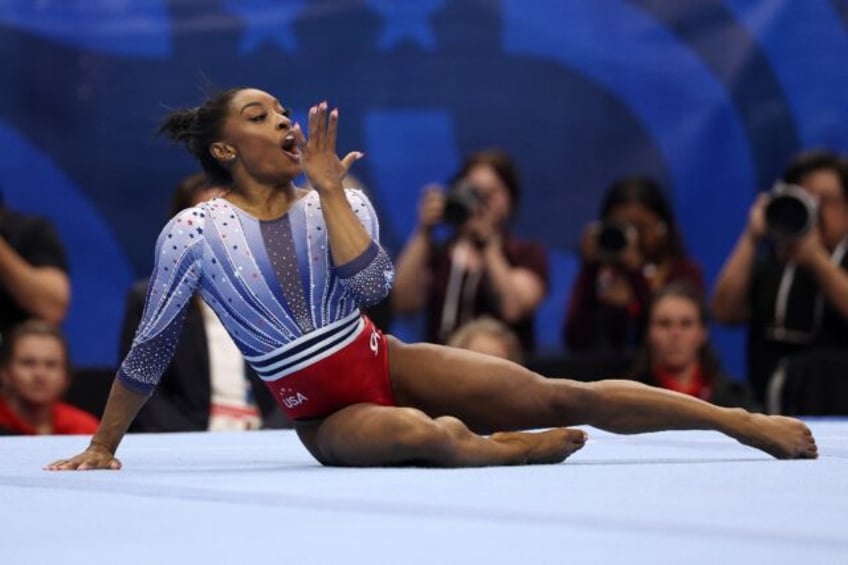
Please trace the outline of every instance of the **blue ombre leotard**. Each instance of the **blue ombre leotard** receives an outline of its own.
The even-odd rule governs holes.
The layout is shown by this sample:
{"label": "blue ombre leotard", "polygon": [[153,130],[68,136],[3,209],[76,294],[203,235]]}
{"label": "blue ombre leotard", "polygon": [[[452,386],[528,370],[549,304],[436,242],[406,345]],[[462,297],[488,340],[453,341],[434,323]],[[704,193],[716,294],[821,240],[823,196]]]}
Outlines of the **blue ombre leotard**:
{"label": "blue ombre leotard", "polygon": [[[379,224],[371,203],[360,190],[346,189],[347,199],[373,241],[361,256],[341,267],[333,264],[318,192],[311,191],[295,202],[282,218],[261,222],[220,197],[182,211],[167,224],[158,238],[154,268],[143,315],[131,348],[118,370],[117,379],[131,390],[150,395],[172,357],[189,301],[196,292],[212,307],[247,360],[267,383],[283,379],[335,354],[359,338],[369,342],[369,336],[362,337],[367,323],[361,316],[358,308],[376,303],[388,294],[393,278],[393,265],[378,243]],[[289,404],[277,397],[284,409]]]}

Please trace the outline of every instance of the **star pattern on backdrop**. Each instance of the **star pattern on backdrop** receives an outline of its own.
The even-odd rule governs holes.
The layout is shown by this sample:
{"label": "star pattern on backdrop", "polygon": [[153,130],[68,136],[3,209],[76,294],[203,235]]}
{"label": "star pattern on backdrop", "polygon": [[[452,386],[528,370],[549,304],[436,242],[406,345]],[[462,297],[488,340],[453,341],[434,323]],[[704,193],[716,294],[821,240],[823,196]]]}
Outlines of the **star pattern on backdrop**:
{"label": "star pattern on backdrop", "polygon": [[296,52],[298,47],[291,25],[296,16],[301,12],[306,0],[289,0],[282,2],[275,0],[226,0],[224,4],[226,10],[241,19],[246,26],[241,41],[240,50],[242,54],[250,53],[266,43],[274,44],[286,52]]}
{"label": "star pattern on backdrop", "polygon": [[431,17],[443,4],[445,0],[366,0],[366,4],[376,11],[383,21],[383,26],[379,40],[380,47],[388,50],[404,41],[410,41],[427,50],[432,50],[436,49],[436,43],[432,30]]}

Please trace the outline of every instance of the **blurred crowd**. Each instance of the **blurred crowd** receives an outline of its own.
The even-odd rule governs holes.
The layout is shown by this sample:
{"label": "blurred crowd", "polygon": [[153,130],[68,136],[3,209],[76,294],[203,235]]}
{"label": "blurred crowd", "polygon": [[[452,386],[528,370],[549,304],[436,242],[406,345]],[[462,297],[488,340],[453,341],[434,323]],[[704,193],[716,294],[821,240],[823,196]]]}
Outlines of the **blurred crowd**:
{"label": "blurred crowd", "polygon": [[[526,239],[512,227],[522,194],[520,174],[509,154],[493,149],[470,154],[451,178],[422,187],[415,227],[395,259],[396,274],[391,296],[366,312],[383,331],[391,332],[393,322],[412,316],[423,319],[424,340],[502,357],[554,378],[590,379],[620,376],[689,394],[717,404],[784,414],[848,414],[848,391],[843,381],[848,371],[848,170],[844,157],[824,149],[809,150],[794,156],[775,185],[764,189],[752,202],[746,222],[714,283],[706,282],[699,259],[688,252],[669,192],[654,179],[636,175],[619,178],[603,191],[597,218],[586,218],[579,247],[579,269],[562,316],[560,352],[537,352],[536,314],[551,288],[548,251],[543,243]],[[67,402],[67,392],[85,372],[76,371],[61,327],[72,293],[64,247],[50,221],[0,206],[0,434],[86,434],[96,429],[98,406],[86,406],[88,412]],[[211,310],[196,296],[190,305],[174,357],[157,390],[135,420],[132,432],[249,430],[290,426]],[[728,375],[709,335],[715,324],[744,326],[747,330],[746,374]],[[164,222],[179,211],[227,192],[199,173],[180,179]],[[128,288],[123,328],[115,346],[122,356],[129,350],[142,316],[148,285],[145,278]],[[346,186],[368,190],[352,176]]]}

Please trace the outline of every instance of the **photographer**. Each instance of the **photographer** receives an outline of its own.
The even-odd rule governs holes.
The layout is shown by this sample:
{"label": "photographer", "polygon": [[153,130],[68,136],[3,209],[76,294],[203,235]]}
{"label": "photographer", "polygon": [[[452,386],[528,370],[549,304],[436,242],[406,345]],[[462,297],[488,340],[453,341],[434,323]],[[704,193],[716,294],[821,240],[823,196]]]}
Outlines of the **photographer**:
{"label": "photographer", "polygon": [[[533,351],[535,342],[533,314],[545,296],[548,279],[547,251],[539,244],[520,240],[508,232],[507,225],[517,206],[520,191],[517,172],[511,158],[501,151],[492,150],[470,154],[453,180],[447,193],[437,186],[426,186],[419,204],[418,224],[396,261],[396,273],[392,299],[394,310],[399,314],[416,313],[427,309],[427,342],[444,343],[457,328],[471,320],[487,314],[506,323],[518,335],[525,352]],[[438,241],[434,233],[435,227],[446,224],[453,228],[448,241]]]}
{"label": "photographer", "polygon": [[646,322],[648,306],[654,293],[675,280],[687,281],[702,292],[704,288],[700,267],[688,258],[669,203],[657,183],[648,178],[635,176],[617,180],[608,188],[601,208],[600,221],[589,224],[584,231],[581,247],[582,264],[571,294],[563,332],[564,343],[571,351],[588,352],[633,352],[641,342]]}
{"label": "photographer", "polygon": [[794,238],[781,223],[791,225],[793,219],[770,213],[771,222],[766,222],[766,213],[773,196],[769,193],[760,194],[750,209],[748,222],[719,275],[712,304],[715,320],[728,324],[748,323],[748,364],[749,378],[759,402],[764,400],[767,384],[781,360],[802,352],[817,350],[848,349],[848,259],[848,173],[836,154],[826,151],[814,151],[797,155],[784,173],[783,182],[801,187],[814,197],[815,207],[809,211],[810,228],[800,229]]}

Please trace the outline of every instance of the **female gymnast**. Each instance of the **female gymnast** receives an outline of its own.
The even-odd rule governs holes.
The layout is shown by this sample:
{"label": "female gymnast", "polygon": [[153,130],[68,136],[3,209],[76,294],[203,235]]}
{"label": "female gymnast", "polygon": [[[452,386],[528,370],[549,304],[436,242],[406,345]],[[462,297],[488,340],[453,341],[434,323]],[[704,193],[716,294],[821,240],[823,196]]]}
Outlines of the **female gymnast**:
{"label": "female gymnast", "polygon": [[[295,422],[296,431],[307,450],[323,465],[360,466],[411,465],[453,467],[560,462],[585,444],[585,431],[567,427],[583,424],[623,434],[676,429],[713,429],[779,458],[816,458],[816,444],[807,426],[798,420],[718,407],[689,396],[628,381],[612,380],[586,383],[544,377],[509,361],[460,349],[430,344],[406,344],[377,330],[358,309],[386,296],[393,276],[392,264],[378,242],[378,223],[370,203],[360,191],[344,190],[341,178],[362,153],[352,151],[340,160],[335,151],[339,113],[323,102],[309,109],[308,138],[277,99],[260,89],[238,88],[217,93],[196,109],[175,111],[163,122],[162,131],[187,146],[213,181],[230,187],[225,195],[181,212],[166,225],[157,242],[156,261],[143,316],[131,348],[118,371],[99,427],[85,452],[47,465],[50,470],[120,469],[116,451],[132,419],[152,391],[169,360],[189,298],[197,291],[218,315],[249,362],[266,383],[282,408]],[[304,191],[292,183],[304,170],[313,188]]]}

